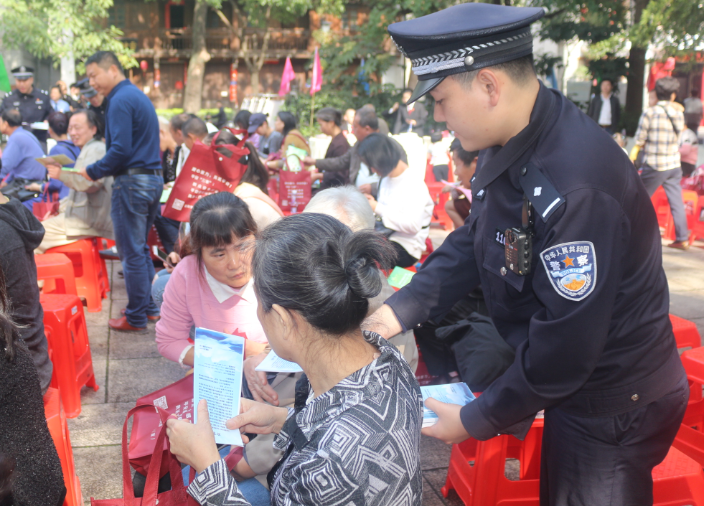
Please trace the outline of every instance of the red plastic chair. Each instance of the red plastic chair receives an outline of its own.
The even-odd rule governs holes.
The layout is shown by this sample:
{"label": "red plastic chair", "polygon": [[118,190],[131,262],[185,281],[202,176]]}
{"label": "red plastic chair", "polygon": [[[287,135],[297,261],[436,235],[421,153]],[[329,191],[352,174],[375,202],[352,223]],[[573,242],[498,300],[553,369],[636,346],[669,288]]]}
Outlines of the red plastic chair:
{"label": "red plastic chair", "polygon": [[654,468],[652,473],[653,481],[654,506],[683,506],[687,505],[698,506],[704,506],[704,473],[702,466],[673,446],[663,462]]}
{"label": "red plastic chair", "polygon": [[84,312],[80,299],[74,295],[42,295],[40,301],[44,310],[44,326],[51,329],[47,339],[52,353],[54,369],[62,400],[67,416],[74,419],[81,413],[81,404],[80,391],[83,386],[88,386],[97,391],[99,387],[95,380]]}
{"label": "red plastic chair", "polygon": [[691,241],[699,239],[700,240],[704,240],[704,196],[699,196],[697,203],[697,208],[695,211],[695,217],[694,222],[691,229]]}
{"label": "red plastic chair", "polygon": [[49,388],[43,398],[46,421],[60,460],[65,484],[67,491],[63,506],[83,506],[83,501],[79,479],[76,473],[73,455],[65,413],[61,405],[59,391],[55,388]]}
{"label": "red plastic chair", "polygon": [[54,253],[56,254],[39,254],[35,255],[35,261],[37,268],[37,279],[45,281],[42,289],[42,293],[49,294],[69,294],[78,295],[76,284],[74,268],[70,259],[64,254]]}
{"label": "red plastic chair", "polygon": [[[449,495],[449,491],[454,489],[466,506],[487,506],[503,504],[539,505],[540,442],[542,438],[543,419],[536,419],[526,440],[522,442],[511,436],[498,436],[487,441],[478,441],[471,438],[459,444],[453,445],[445,486],[440,490],[445,498]],[[518,459],[520,463],[519,480],[513,481],[505,477],[506,458]]]}
{"label": "red plastic chair", "polygon": [[704,432],[704,400],[702,394],[702,387],[704,384],[704,347],[698,347],[683,352],[680,357],[689,381],[690,389],[690,396],[687,409],[682,423],[689,427],[696,427],[699,431]]}
{"label": "red plastic chair", "polygon": [[100,259],[97,238],[79,240],[69,244],[49,249],[46,253],[61,253],[69,257],[73,264],[76,280],[76,286],[79,296],[85,299],[87,310],[91,312],[100,312],[102,308],[102,299],[107,296],[108,287],[105,263],[101,258]]}
{"label": "red plastic chair", "polygon": [[426,182],[431,198],[435,204],[432,217],[431,222],[439,223],[441,228],[452,230],[453,228],[453,224],[451,219],[447,214],[445,210],[445,204],[449,198],[449,194],[440,192],[445,185],[439,182]]}
{"label": "red plastic chair", "polygon": [[652,203],[657,215],[658,223],[659,227],[665,228],[670,218],[671,220],[671,213],[666,194],[663,187],[661,185],[654,193],[651,198]]}
{"label": "red plastic chair", "polygon": [[[692,231],[698,219],[698,215],[695,215],[698,204],[699,197],[695,191],[682,191],[682,193],[687,221],[688,230]],[[667,239],[674,240],[676,237],[675,232],[674,221],[671,214],[668,214],[665,230],[663,237]],[[690,243],[693,241],[691,233],[690,234]]]}
{"label": "red plastic chair", "polygon": [[689,347],[693,349],[701,346],[701,339],[695,323],[673,315],[669,315],[671,322],[678,349]]}

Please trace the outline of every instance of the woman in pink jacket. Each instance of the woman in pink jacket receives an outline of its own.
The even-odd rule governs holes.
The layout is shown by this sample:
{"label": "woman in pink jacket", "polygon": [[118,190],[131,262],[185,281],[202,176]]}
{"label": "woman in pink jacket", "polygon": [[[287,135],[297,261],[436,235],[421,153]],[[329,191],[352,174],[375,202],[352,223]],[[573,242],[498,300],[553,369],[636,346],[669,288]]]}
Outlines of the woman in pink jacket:
{"label": "woman in pink jacket", "polygon": [[189,248],[192,253],[181,260],[175,268],[166,287],[160,319],[156,326],[156,340],[159,351],[165,358],[178,362],[185,367],[193,367],[193,345],[189,338],[190,329],[195,326],[227,333],[243,333],[246,337],[245,356],[259,354],[266,346],[267,340],[256,314],[257,302],[254,292],[251,271],[251,260],[257,226],[246,205],[241,199],[230,193],[219,193],[204,197],[198,201],[191,212],[190,223]]}

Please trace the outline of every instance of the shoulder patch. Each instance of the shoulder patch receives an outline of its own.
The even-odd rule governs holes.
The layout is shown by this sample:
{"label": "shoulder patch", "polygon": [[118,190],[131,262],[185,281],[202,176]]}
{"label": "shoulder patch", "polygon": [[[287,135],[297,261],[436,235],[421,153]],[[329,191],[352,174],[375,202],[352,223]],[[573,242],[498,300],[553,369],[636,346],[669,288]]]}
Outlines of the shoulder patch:
{"label": "shoulder patch", "polygon": [[563,297],[570,300],[579,301],[587,297],[594,289],[597,279],[597,267],[595,250],[593,243],[586,241],[576,241],[557,245],[544,250],[540,255],[548,277],[554,289]]}
{"label": "shoulder patch", "polygon": [[524,193],[544,222],[565,202],[564,197],[558,192],[539,168],[531,163],[527,163],[520,171],[519,181]]}

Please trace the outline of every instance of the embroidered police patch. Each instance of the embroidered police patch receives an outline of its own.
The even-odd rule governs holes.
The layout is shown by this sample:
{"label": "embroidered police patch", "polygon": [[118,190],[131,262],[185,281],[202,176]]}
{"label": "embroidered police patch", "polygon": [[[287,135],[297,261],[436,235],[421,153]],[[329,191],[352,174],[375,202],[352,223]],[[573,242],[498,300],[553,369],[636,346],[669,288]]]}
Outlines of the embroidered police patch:
{"label": "embroidered police patch", "polygon": [[581,241],[560,244],[544,250],[541,254],[542,261],[552,285],[560,295],[570,300],[578,301],[587,297],[593,290],[596,283],[597,267],[594,246],[591,242]]}

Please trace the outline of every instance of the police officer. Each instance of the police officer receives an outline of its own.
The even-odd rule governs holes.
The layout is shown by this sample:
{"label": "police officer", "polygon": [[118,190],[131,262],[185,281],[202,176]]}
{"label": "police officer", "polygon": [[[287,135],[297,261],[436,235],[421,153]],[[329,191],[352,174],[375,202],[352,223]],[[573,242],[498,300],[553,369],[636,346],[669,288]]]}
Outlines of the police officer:
{"label": "police officer", "polygon": [[31,123],[45,122],[48,116],[53,110],[50,104],[50,98],[46,92],[39,90],[34,87],[34,68],[24,65],[12,69],[11,72],[16,82],[16,88],[3,99],[2,104],[2,110],[18,109],[22,116],[24,128],[32,132],[39,141],[45,154],[47,150],[46,142],[48,134],[48,123],[46,128],[40,129],[35,129],[31,128]]}
{"label": "police officer", "polygon": [[105,113],[107,106],[107,101],[103,95],[99,93],[89,84],[89,78],[84,78],[76,83],[76,87],[78,87],[82,96],[88,101],[87,109],[93,111],[97,114],[103,125],[105,125]]}
{"label": "police officer", "polygon": [[392,296],[373,317],[370,328],[386,336],[441,318],[455,303],[481,283],[491,317],[502,338],[517,352],[513,364],[474,401],[461,407],[429,399],[425,404],[439,415],[439,423],[422,431],[451,444],[472,437],[483,441],[502,433],[524,438],[537,412],[545,410],[540,489],[541,505],[653,504],[651,469],[664,459],[682,420],[688,397],[687,381],[676,348],[668,313],[669,295],[661,257],[661,242],[655,214],[647,194],[627,156],[607,134],[561,94],[540,84],[533,69],[530,24],[543,16],[543,9],[507,7],[481,3],[465,3],[424,17],[390,25],[389,31],[398,48],[409,58],[419,81],[410,101],[430,92],[435,100],[435,121],[448,123],[467,151],[482,150],[472,189],[472,214],[426,261],[409,285]]}

